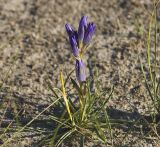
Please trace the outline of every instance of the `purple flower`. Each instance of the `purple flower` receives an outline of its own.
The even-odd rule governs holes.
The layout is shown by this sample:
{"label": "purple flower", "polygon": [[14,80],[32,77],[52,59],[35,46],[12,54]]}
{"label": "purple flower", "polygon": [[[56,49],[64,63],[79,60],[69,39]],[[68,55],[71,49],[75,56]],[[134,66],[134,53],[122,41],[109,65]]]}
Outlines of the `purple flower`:
{"label": "purple flower", "polygon": [[85,31],[87,27],[87,25],[88,17],[86,16],[82,16],[82,17],[79,24],[78,32],[78,36],[79,42],[82,42],[84,38]]}
{"label": "purple flower", "polygon": [[73,55],[76,57],[76,61],[75,68],[77,80],[79,81],[79,83],[86,81],[85,68],[85,66],[82,60],[83,55],[84,51],[88,46],[91,41],[92,38],[95,32],[96,26],[92,21],[92,23],[88,23],[88,17],[83,15],[79,23],[78,31],[76,31],[68,24],[65,25],[66,30],[68,34],[70,43],[72,50]]}
{"label": "purple flower", "polygon": [[75,32],[69,24],[67,24],[65,25],[66,29],[66,30],[68,34],[70,43],[72,50],[73,55],[76,57],[80,56],[79,55],[78,45],[77,40],[78,40],[78,36],[77,32]]}
{"label": "purple flower", "polygon": [[69,41],[70,39],[70,43],[72,50],[72,52],[75,57],[78,57],[79,55],[78,45],[76,39],[74,35],[72,36],[70,36]]}
{"label": "purple flower", "polygon": [[[82,16],[81,21],[80,19],[78,31],[73,30],[73,28],[68,24],[65,25],[66,30],[68,34],[69,38],[73,53],[75,55],[75,47],[76,49],[75,45],[76,43],[77,48],[81,51],[78,51],[82,54],[83,53],[83,49],[87,47],[91,41],[92,37],[93,36],[95,32],[96,26],[92,21],[92,23],[88,23],[88,17],[86,16]],[[73,37],[74,39],[74,49],[73,46]],[[77,55],[76,53],[76,57]],[[77,53],[77,50],[76,52]]]}
{"label": "purple flower", "polygon": [[85,66],[82,60],[76,60],[75,71],[76,69],[76,75],[77,79],[80,83],[86,81],[85,68]]}
{"label": "purple flower", "polygon": [[93,35],[94,35],[96,27],[97,26],[93,23],[89,23],[84,35],[84,39],[83,40],[84,44],[89,44],[91,40]]}

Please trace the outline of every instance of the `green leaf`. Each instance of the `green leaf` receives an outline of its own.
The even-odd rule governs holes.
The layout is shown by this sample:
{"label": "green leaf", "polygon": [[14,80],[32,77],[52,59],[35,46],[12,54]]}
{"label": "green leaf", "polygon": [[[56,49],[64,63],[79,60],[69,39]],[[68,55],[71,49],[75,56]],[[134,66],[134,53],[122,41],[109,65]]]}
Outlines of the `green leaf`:
{"label": "green leaf", "polygon": [[160,80],[159,78],[158,83],[156,88],[156,92],[157,94],[160,86]]}
{"label": "green leaf", "polygon": [[62,142],[74,132],[76,131],[73,129],[69,131],[64,134],[59,140],[55,146],[58,147],[62,144]]}
{"label": "green leaf", "polygon": [[113,147],[113,139],[112,130],[109,118],[107,112],[105,108],[103,108],[104,113],[105,117],[106,124],[107,128],[109,131],[112,144]]}
{"label": "green leaf", "polygon": [[[59,99],[59,97],[56,92],[52,87],[51,83],[47,81],[48,88],[49,88],[57,99]],[[61,98],[59,101],[63,107],[64,109],[65,107],[65,106],[62,101]]]}
{"label": "green leaf", "polygon": [[67,83],[70,78],[71,74],[73,73],[75,69],[73,69],[68,75],[65,81],[64,85],[65,87]]}
{"label": "green leaf", "polygon": [[106,142],[105,136],[102,129],[101,128],[99,123],[97,119],[95,119],[95,123],[96,133],[99,139],[104,143]]}
{"label": "green leaf", "polygon": [[75,109],[73,110],[77,111],[77,107],[76,106],[72,101],[70,96],[68,96],[69,103],[71,107],[71,109]]}
{"label": "green leaf", "polygon": [[70,78],[72,83],[74,87],[81,96],[82,94],[82,92],[79,86],[74,79]]}
{"label": "green leaf", "polygon": [[103,103],[100,107],[93,111],[91,114],[96,114],[94,113],[98,114],[106,104],[108,102],[112,95],[114,90],[114,86],[113,86],[110,93],[108,97]]}

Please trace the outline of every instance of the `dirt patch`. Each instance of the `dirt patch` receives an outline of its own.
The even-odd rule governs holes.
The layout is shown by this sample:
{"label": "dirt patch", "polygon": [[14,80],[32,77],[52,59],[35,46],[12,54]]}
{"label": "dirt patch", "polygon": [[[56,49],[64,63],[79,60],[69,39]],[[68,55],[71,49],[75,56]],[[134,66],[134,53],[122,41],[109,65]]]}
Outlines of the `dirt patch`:
{"label": "dirt patch", "polygon": [[[143,78],[140,66],[139,56],[141,57],[143,62],[145,62],[146,52],[145,36],[147,31],[149,19],[149,12],[152,6],[151,0],[95,0],[97,1],[88,0],[84,1],[72,0],[14,0],[1,0],[0,7],[0,82],[4,82],[0,95],[1,102],[9,101],[7,99],[16,99],[18,106],[20,100],[26,113],[34,116],[38,111],[37,105],[46,105],[51,102],[48,97],[52,94],[46,87],[45,81],[49,78],[53,86],[59,86],[59,74],[61,70],[67,73],[74,68],[74,60],[71,54],[70,47],[67,41],[67,37],[64,26],[67,21],[76,28],[82,15],[87,15],[90,21],[94,21],[97,27],[95,36],[91,45],[86,54],[86,65],[91,60],[92,65],[97,67],[99,71],[103,90],[108,89],[113,85],[115,85],[115,89],[112,100],[108,104],[109,107],[130,113],[134,112],[134,107],[141,115],[146,115],[149,113],[151,101],[148,98],[144,85],[142,84]],[[137,146],[156,146],[154,140],[144,136],[143,132],[134,131],[128,132],[123,129],[113,128],[115,139],[114,141],[117,146]],[[27,137],[25,144],[32,144],[35,138]],[[89,143],[88,143],[88,146],[95,146]],[[40,107],[39,110],[44,109]],[[101,146],[99,143],[97,146]]]}

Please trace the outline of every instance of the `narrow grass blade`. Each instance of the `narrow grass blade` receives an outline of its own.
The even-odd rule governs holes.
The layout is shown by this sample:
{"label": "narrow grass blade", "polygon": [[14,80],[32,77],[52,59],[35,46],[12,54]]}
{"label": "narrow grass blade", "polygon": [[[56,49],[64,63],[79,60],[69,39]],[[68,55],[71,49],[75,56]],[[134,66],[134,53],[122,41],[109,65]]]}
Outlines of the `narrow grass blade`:
{"label": "narrow grass blade", "polygon": [[73,121],[72,114],[71,113],[68,102],[65,89],[64,84],[64,80],[62,72],[60,73],[60,77],[62,88],[62,92],[65,103],[67,111],[68,111],[69,116],[71,120],[72,123]]}
{"label": "narrow grass blade", "polygon": [[27,127],[35,120],[47,110],[57,102],[61,99],[60,98],[56,100],[47,107],[35,117],[30,121],[23,127],[18,131],[12,135],[12,137],[5,141],[3,145],[2,146],[2,147],[6,147],[9,142],[10,142],[20,134],[20,132],[21,132]]}
{"label": "narrow grass blade", "polygon": [[[63,123],[61,121],[65,114],[65,110],[62,114],[61,119],[60,117],[60,122],[62,123],[57,122],[60,124],[56,127],[58,128],[55,128],[53,137],[52,137],[49,147],[52,147],[54,145],[56,138],[57,135],[59,130]],[[56,120],[54,118],[51,119]],[[65,123],[65,122],[64,121],[64,123]]]}
{"label": "narrow grass blade", "polygon": [[74,79],[71,78],[71,81],[74,87],[78,92],[81,96],[82,94],[82,92],[79,86]]}
{"label": "narrow grass blade", "polygon": [[86,97],[84,102],[83,105],[82,115],[82,119],[81,120],[83,121],[85,117],[87,108],[87,99],[89,98]]}
{"label": "narrow grass blade", "polygon": [[142,63],[141,62],[141,67],[144,77],[144,78],[146,85],[147,90],[149,93],[149,95],[151,99],[152,100],[155,107],[157,109],[155,102],[155,100],[151,91],[148,83],[145,75]]}
{"label": "narrow grass blade", "polygon": [[141,64],[141,68],[144,78],[147,88],[147,89],[149,92],[150,96],[154,102],[154,97],[153,99],[152,94],[150,90],[149,85],[147,81],[147,80],[144,70],[142,62]]}
{"label": "narrow grass blade", "polygon": [[74,87],[77,91],[79,95],[79,101],[81,112],[82,114],[83,104],[82,99],[83,93],[81,87],[77,84],[75,80],[71,78],[71,81]]}
{"label": "narrow grass blade", "polygon": [[68,97],[69,103],[72,109],[74,109],[74,111],[77,111],[77,108],[75,104],[74,103],[73,101],[72,103],[71,97]]}
{"label": "narrow grass blade", "polygon": [[112,146],[114,146],[113,143],[113,139],[112,130],[109,118],[105,108],[103,108],[104,116],[105,114],[105,119],[107,127],[107,128],[109,131],[112,144]]}
{"label": "narrow grass blade", "polygon": [[101,127],[100,126],[100,125],[97,119],[95,119],[95,123],[96,133],[100,140],[105,143],[106,141],[105,136]]}
{"label": "narrow grass blade", "polygon": [[[53,89],[50,82],[47,82],[47,84],[50,91],[51,89],[51,91],[58,100],[59,97],[54,89],[54,87]],[[59,101],[63,107],[64,109],[65,107],[65,106],[62,101],[61,98]],[[59,91],[60,91],[60,90],[59,89]]]}
{"label": "narrow grass blade", "polygon": [[61,145],[64,140],[74,132],[75,132],[75,130],[71,130],[67,132],[66,132],[59,140],[55,146],[58,147]]}
{"label": "narrow grass blade", "polygon": [[108,102],[112,95],[114,90],[114,86],[113,86],[110,93],[108,97],[103,103],[100,107],[93,112],[92,113],[92,114],[96,113],[97,114],[101,111],[106,104]]}
{"label": "narrow grass blade", "polygon": [[156,93],[157,95],[160,85],[160,80],[159,78],[158,83],[156,89]]}
{"label": "narrow grass blade", "polygon": [[150,78],[152,82],[153,85],[153,78],[151,66],[151,58],[150,60],[151,54],[151,34],[153,22],[154,11],[153,10],[150,20],[149,29],[148,34],[147,47],[147,54],[148,64],[148,68],[150,76]]}
{"label": "narrow grass blade", "polygon": [[65,87],[67,83],[70,78],[71,74],[73,73],[75,69],[73,69],[68,75],[65,81],[64,85]]}

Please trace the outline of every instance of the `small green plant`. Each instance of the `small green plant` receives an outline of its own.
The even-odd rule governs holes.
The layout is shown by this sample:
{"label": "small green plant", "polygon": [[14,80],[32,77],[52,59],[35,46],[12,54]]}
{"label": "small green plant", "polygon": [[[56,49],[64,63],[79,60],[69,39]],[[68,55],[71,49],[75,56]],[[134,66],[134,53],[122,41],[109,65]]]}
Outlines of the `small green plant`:
{"label": "small green plant", "polygon": [[[75,90],[72,94],[70,91],[66,91],[66,89],[64,85],[64,80],[62,72],[60,76],[62,88],[58,90],[61,94],[63,99],[64,100],[60,102],[58,106],[61,110],[60,119],[59,117],[51,116],[49,117],[54,120],[52,121],[58,122],[58,126],[54,129],[53,134],[53,135],[48,141],[50,140],[50,146],[55,145],[55,146],[59,146],[66,138],[71,136],[80,137],[80,145],[83,146],[85,138],[97,140],[97,139],[103,142],[104,143],[106,143],[106,138],[102,128],[107,128],[108,134],[109,132],[110,137],[112,136],[111,132],[111,128],[106,110],[106,104],[111,97],[113,90],[113,88],[107,98],[106,99],[107,92],[102,92],[97,89],[96,88],[94,92],[91,92],[90,88],[90,84],[92,79],[87,79],[84,84],[79,85],[74,79],[70,78],[72,84]],[[58,98],[59,97],[57,92],[55,89],[54,93],[57,97]]]}
{"label": "small green plant", "polygon": [[[85,66],[82,60],[84,52],[88,47],[96,27],[94,23],[87,23],[87,17],[83,16],[80,21],[78,31],[74,31],[72,27],[68,24],[65,25],[69,37],[70,45],[71,43],[72,52],[76,60],[75,64],[75,68],[76,76],[77,80],[72,79],[74,78],[69,77],[64,81],[63,73],[61,71],[60,77],[61,85],[61,89],[57,90],[61,93],[58,94],[50,85],[50,88],[58,99],[60,94],[63,99],[59,104],[59,108],[61,109],[60,119],[50,116],[54,121],[58,120],[60,122],[58,126],[54,131],[53,135],[50,139],[50,146],[54,145],[57,146],[61,145],[63,141],[67,138],[71,136],[75,136],[80,138],[80,146],[83,147],[85,138],[92,139],[96,139],[100,140],[106,144],[106,136],[103,131],[102,126],[106,128],[109,132],[111,138],[111,128],[108,117],[106,111],[106,104],[111,97],[113,90],[112,88],[111,92],[106,99],[107,92],[102,92],[95,86],[94,90],[90,88],[93,80],[91,77],[87,78],[86,79]],[[65,86],[68,81],[69,78],[73,88],[74,88],[73,92],[67,91]]]}
{"label": "small green plant", "polygon": [[[157,43],[158,37],[157,39],[158,34],[157,32],[158,28],[157,15],[157,7],[159,3],[159,1],[155,1],[154,5],[154,9],[152,13],[151,12],[150,21],[148,34],[147,45],[147,62],[148,64],[147,69],[149,74],[148,78],[146,75],[144,71],[144,68],[142,64],[141,65],[144,76],[146,87],[150,97],[153,103],[153,105],[156,111],[160,114],[160,64],[159,64],[160,62],[158,54],[157,46],[158,42]],[[153,47],[153,51],[152,49]]]}

